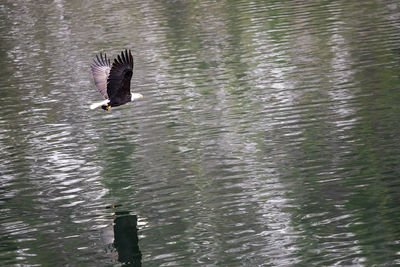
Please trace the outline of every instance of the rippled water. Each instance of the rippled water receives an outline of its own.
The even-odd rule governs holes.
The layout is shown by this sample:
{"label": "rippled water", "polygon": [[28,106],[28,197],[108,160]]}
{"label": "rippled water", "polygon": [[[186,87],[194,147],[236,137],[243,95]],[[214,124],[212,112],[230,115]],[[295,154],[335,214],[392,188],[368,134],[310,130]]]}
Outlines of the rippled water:
{"label": "rippled water", "polygon": [[[105,266],[130,262],[137,266],[193,266],[199,265],[246,266],[334,265],[385,266],[400,264],[400,4],[396,1],[136,1],[129,3],[122,1],[6,1],[0,2],[0,61],[2,68],[0,74],[0,261],[1,265],[86,266]],[[131,48],[135,56],[134,90],[144,95],[144,100],[107,111],[87,109],[90,103],[101,100],[92,82],[89,66],[94,55],[102,50],[113,56],[124,48]]]}

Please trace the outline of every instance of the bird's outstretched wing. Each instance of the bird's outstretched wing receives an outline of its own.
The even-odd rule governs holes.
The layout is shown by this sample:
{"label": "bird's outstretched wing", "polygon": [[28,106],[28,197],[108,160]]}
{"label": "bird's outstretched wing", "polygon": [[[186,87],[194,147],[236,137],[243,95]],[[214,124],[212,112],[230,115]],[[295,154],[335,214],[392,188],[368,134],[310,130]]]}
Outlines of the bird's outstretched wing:
{"label": "bird's outstretched wing", "polygon": [[109,59],[107,57],[105,53],[103,58],[102,52],[101,54],[100,52],[100,56],[96,55],[96,59],[94,59],[92,65],[91,64],[91,69],[94,80],[95,85],[100,93],[102,94],[105,99],[109,99],[107,91],[107,80],[109,76],[111,68],[111,64]]}
{"label": "bird's outstretched wing", "polygon": [[130,84],[132,76],[133,68],[133,58],[130,50],[126,50],[121,52],[121,54],[115,59],[113,63],[109,74],[108,79],[107,93],[110,99],[116,97],[120,97],[130,95]]}

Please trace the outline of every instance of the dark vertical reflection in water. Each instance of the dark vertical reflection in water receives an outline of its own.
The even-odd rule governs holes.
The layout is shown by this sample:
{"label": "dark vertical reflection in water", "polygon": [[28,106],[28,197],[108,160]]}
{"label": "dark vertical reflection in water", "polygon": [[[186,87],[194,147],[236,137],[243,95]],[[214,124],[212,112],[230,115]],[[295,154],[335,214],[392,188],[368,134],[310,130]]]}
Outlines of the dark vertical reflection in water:
{"label": "dark vertical reflection in water", "polygon": [[[109,265],[131,261],[142,253],[143,266],[187,265],[274,266],[303,265],[394,265],[400,263],[399,186],[399,138],[400,8],[396,1],[364,1],[360,3],[341,1],[315,3],[307,1],[136,1],[130,4],[124,2],[58,1],[6,1],[0,4],[1,63],[0,82],[2,114],[0,118],[0,261],[6,265],[18,264],[25,265]],[[89,65],[92,57],[99,51],[115,54],[124,48],[131,48],[135,54],[134,89],[145,96],[143,101],[118,108],[108,112],[87,110],[88,103],[101,99],[90,81]],[[124,236],[133,236],[132,249],[118,241]],[[112,233],[114,239],[106,241],[107,233]],[[103,209],[112,204],[120,207]]]}
{"label": "dark vertical reflection in water", "polygon": [[[101,234],[103,241],[106,246],[106,252],[109,254],[119,262],[124,264],[127,266],[137,267],[141,266],[141,254],[139,246],[137,223],[138,220],[137,215],[132,215],[125,211],[117,211],[114,215],[115,219],[113,221],[109,226],[102,229],[102,234]],[[114,209],[114,206],[110,207]]]}

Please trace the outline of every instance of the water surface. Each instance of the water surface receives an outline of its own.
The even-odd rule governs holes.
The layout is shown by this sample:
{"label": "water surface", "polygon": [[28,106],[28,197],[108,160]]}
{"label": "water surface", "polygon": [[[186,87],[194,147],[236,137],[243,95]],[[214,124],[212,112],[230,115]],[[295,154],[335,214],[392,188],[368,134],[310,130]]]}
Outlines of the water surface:
{"label": "water surface", "polygon": [[[130,262],[136,266],[211,266],[304,266],[317,265],[388,266],[400,264],[400,75],[400,5],[395,1],[228,1],[112,1],[3,1],[0,5],[0,61],[2,68],[0,75],[0,265],[57,266],[107,266]],[[125,48],[131,48],[136,60],[132,88],[145,96],[142,101],[115,108],[108,112],[87,109],[91,102],[102,100],[93,85],[89,67],[93,57],[101,51],[112,57]]]}

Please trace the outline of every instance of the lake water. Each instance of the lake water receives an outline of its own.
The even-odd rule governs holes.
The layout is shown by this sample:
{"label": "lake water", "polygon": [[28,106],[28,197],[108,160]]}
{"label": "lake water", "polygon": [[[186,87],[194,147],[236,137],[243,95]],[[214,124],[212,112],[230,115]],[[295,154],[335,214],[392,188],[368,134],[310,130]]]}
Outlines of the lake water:
{"label": "lake water", "polygon": [[[257,266],[392,266],[400,263],[400,2],[393,0],[342,1],[130,1],[36,1],[6,0],[0,2],[0,108],[0,266]],[[102,100],[94,86],[90,71],[91,61],[98,52],[106,52],[111,58],[126,48],[131,49],[135,59],[135,67],[132,83],[133,91],[145,95],[143,100],[106,111],[88,109],[90,103]]]}

